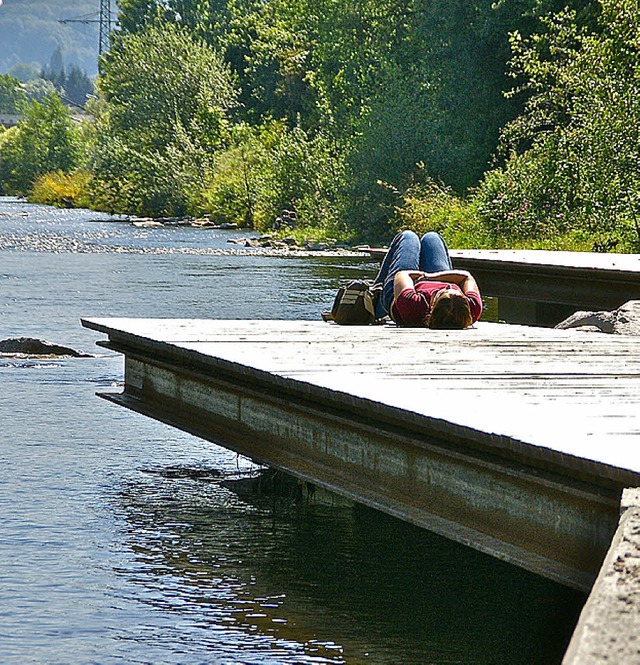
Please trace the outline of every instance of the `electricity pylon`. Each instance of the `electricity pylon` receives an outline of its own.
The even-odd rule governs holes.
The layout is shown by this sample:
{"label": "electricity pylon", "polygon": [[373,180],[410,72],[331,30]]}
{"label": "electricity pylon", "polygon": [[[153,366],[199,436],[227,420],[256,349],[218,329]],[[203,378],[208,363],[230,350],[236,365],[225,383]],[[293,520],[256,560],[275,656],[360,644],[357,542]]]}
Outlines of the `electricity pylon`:
{"label": "electricity pylon", "polygon": [[96,14],[85,15],[68,19],[59,20],[59,23],[84,23],[82,24],[99,23],[99,29],[98,56],[108,49],[109,43],[109,37],[111,30],[111,0],[99,0],[99,12],[96,19]]}
{"label": "electricity pylon", "polygon": [[110,0],[100,0],[99,23],[99,43],[98,52],[99,56],[109,47],[109,37],[111,30],[111,4]]}

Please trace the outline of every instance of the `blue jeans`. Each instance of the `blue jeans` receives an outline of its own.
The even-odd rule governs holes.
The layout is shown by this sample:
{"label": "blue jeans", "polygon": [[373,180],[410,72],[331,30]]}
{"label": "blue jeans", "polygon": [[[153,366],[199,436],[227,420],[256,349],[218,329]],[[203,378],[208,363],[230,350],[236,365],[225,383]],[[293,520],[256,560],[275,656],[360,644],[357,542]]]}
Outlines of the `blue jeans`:
{"label": "blue jeans", "polygon": [[406,270],[432,272],[448,270],[453,269],[447,246],[441,235],[435,232],[429,232],[419,239],[416,233],[406,229],[395,236],[383,261],[378,274],[375,279],[375,283],[383,283],[382,294],[376,305],[376,317],[381,318],[388,314],[393,300],[393,291],[394,279],[397,272]]}

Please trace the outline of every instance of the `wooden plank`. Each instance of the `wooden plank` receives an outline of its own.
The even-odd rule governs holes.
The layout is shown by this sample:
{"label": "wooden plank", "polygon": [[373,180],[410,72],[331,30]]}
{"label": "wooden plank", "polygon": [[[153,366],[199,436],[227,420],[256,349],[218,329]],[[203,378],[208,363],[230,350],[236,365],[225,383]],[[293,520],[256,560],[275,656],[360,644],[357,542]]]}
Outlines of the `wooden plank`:
{"label": "wooden plank", "polygon": [[452,258],[461,260],[481,260],[510,265],[517,264],[526,264],[533,267],[581,268],[596,271],[609,271],[617,275],[621,273],[635,273],[640,274],[640,256],[632,254],[583,252],[565,251],[528,250],[508,250],[450,250]]}
{"label": "wooden plank", "polygon": [[[636,254],[606,253],[566,251],[491,249],[451,249],[450,254],[453,261],[461,264],[467,261],[477,263],[481,262],[488,263],[502,264],[508,267],[516,265],[527,265],[533,268],[576,268],[610,272],[616,275],[623,273],[640,273],[640,257]],[[387,248],[370,248],[362,251],[381,261],[387,253]]]}

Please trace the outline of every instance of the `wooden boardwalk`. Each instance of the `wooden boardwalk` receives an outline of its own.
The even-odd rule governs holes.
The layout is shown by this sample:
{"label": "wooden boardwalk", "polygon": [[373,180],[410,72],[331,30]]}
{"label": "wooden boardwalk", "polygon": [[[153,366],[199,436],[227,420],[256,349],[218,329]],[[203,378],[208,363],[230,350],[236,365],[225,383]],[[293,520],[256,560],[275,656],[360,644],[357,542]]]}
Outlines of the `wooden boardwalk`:
{"label": "wooden boardwalk", "polygon": [[630,300],[640,300],[640,255],[623,254],[530,250],[457,250],[451,252],[454,266],[470,270],[476,278],[484,295],[498,297],[500,319],[513,323],[525,323],[553,326],[577,310],[613,310]]}
{"label": "wooden boardwalk", "polygon": [[125,354],[125,392],[106,398],[219,443],[260,461],[577,588],[589,589],[617,525],[619,497],[624,486],[640,486],[640,356],[637,338],[592,333],[481,323],[467,331],[431,331],[382,327],[341,327],[320,322],[129,319],[87,319],[82,325],[109,335],[105,346]]}

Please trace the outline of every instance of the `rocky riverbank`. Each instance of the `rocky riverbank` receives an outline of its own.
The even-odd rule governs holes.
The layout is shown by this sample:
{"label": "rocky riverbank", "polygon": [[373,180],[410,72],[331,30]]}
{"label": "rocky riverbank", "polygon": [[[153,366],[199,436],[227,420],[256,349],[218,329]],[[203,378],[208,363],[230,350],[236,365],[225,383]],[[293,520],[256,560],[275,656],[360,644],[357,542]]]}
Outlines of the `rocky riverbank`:
{"label": "rocky riverbank", "polygon": [[370,258],[371,254],[367,246],[352,247],[325,242],[321,243],[310,241],[301,246],[288,239],[279,239],[273,236],[251,237],[229,237],[226,248],[207,246],[207,239],[203,236],[202,243],[197,246],[166,246],[164,239],[156,244],[117,244],[117,242],[105,242],[105,233],[83,233],[74,237],[63,233],[43,229],[35,233],[7,233],[0,235],[0,250],[60,253],[80,253],[105,254],[109,253],[128,254],[184,254],[217,256],[224,255],[295,257],[337,256]]}
{"label": "rocky riverbank", "polygon": [[[238,238],[230,238],[227,242],[236,246],[234,253],[239,249],[257,250],[260,254],[275,255],[295,255],[299,256],[325,254],[335,255],[360,256],[369,252],[369,245],[363,245],[351,246],[334,239],[319,241],[309,239],[301,242],[290,236],[283,237],[275,233],[268,233],[258,236],[250,236]],[[138,228],[153,229],[172,227],[187,227],[214,230],[237,230],[239,225],[230,223],[216,224],[206,218],[174,217],[159,218],[143,217],[127,217],[122,218],[95,219],[94,222],[127,222]]]}

